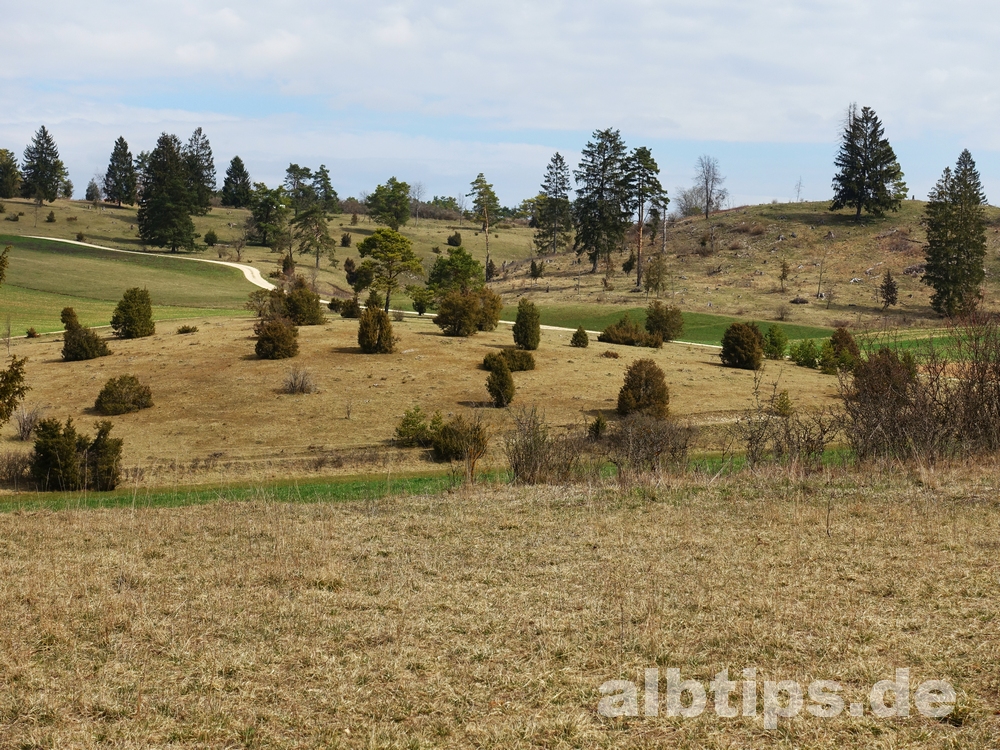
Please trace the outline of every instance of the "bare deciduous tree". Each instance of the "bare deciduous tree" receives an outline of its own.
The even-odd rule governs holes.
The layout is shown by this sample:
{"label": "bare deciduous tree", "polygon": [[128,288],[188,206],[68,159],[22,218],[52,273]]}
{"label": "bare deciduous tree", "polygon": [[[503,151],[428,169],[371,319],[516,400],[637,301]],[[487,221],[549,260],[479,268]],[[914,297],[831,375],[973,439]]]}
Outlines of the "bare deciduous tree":
{"label": "bare deciduous tree", "polygon": [[425,195],[425,187],[421,182],[417,181],[410,186],[410,198],[413,206],[412,212],[415,226],[419,220],[419,209]]}
{"label": "bare deciduous tree", "polygon": [[728,191],[722,186],[726,178],[720,173],[718,159],[704,154],[697,161],[695,178],[697,187],[701,194],[703,209],[707,220],[712,210],[718,210],[728,197]]}

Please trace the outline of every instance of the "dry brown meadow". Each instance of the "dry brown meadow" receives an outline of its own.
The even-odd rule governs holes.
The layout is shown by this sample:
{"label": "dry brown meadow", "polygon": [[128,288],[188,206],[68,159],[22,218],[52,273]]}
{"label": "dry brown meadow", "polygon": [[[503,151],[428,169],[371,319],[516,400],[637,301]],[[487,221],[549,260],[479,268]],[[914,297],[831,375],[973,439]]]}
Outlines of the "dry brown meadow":
{"label": "dry brown meadow", "polygon": [[[432,497],[400,497],[365,503],[279,504],[263,493],[247,502],[164,509],[77,510],[0,514],[0,747],[548,748],[845,748],[987,748],[1000,733],[997,547],[1000,530],[996,466],[945,470],[671,479],[626,493],[602,484],[564,488],[478,488]],[[640,669],[658,666],[707,683],[720,669],[758,668],[758,680],[838,680],[848,701],[864,701],[872,684],[908,666],[913,680],[948,679],[959,695],[949,719],[850,717],[781,719],[777,730],[764,730],[761,717],[721,719],[710,708],[698,719],[659,718],[603,719],[596,713],[600,684],[612,679],[640,680]]]}

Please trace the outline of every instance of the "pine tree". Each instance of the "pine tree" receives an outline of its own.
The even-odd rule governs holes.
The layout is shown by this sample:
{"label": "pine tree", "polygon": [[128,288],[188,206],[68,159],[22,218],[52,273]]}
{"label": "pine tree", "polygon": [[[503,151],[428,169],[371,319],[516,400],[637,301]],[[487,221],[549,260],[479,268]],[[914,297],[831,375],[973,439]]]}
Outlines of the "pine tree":
{"label": "pine tree", "polygon": [[119,137],[115,142],[104,179],[104,193],[107,200],[120,206],[124,203],[132,205],[137,201],[137,178],[134,160],[127,143],[123,137]]}
{"label": "pine tree", "polygon": [[558,152],[553,155],[547,168],[541,187],[541,192],[537,198],[535,219],[537,230],[534,236],[534,244],[539,254],[557,252],[569,246],[572,223],[571,204],[569,199],[570,173],[563,157]]}
{"label": "pine tree", "polygon": [[573,205],[574,222],[576,230],[575,247],[578,253],[586,252],[592,264],[592,271],[596,273],[600,259],[610,259],[611,252],[621,246],[631,220],[626,148],[618,130],[607,129],[594,132],[592,139],[584,148],[578,169],[574,173],[576,184],[576,199]]}
{"label": "pine tree", "polygon": [[987,203],[971,152],[964,150],[958,159],[954,172],[947,168],[929,196],[924,220],[927,234],[926,267],[923,282],[935,289],[930,302],[933,309],[943,315],[965,314],[974,310],[981,296],[980,288],[985,278],[984,263],[986,252],[986,220],[983,206]]}
{"label": "pine tree", "polygon": [[641,287],[641,280],[643,269],[642,259],[643,233],[647,207],[656,206],[665,209],[669,201],[658,179],[659,169],[648,148],[640,147],[632,151],[627,161],[627,178],[630,190],[631,209],[637,216],[638,231],[637,235],[636,264],[636,287]]}
{"label": "pine tree", "polygon": [[250,176],[241,158],[237,155],[233,157],[227,170],[221,194],[221,205],[237,208],[245,208],[250,205],[252,189]]}
{"label": "pine tree", "polygon": [[59,156],[58,149],[50,133],[43,124],[35,134],[31,143],[26,148],[23,155],[21,190],[22,197],[32,199],[39,205],[44,201],[51,203],[59,196],[67,177],[67,172]]}
{"label": "pine tree", "polygon": [[301,212],[308,210],[318,200],[313,185],[314,176],[310,168],[291,163],[286,170],[286,174],[284,182],[284,188],[290,200],[291,206],[296,217]]}
{"label": "pine tree", "polygon": [[477,177],[471,184],[471,191],[466,195],[473,199],[473,219],[481,223],[486,242],[486,264],[489,265],[491,259],[489,246],[490,238],[490,225],[497,220],[500,208],[499,201],[493,189],[493,185],[487,182],[483,173],[479,173]]}
{"label": "pine tree", "polygon": [[179,249],[194,249],[194,227],[191,217],[190,193],[188,177],[190,173],[183,157],[181,143],[175,135],[162,133],[155,148],[149,155],[143,174],[144,187],[140,197],[137,218],[140,237],[144,243],[160,247],[169,247],[174,253]]}
{"label": "pine tree", "polygon": [[339,197],[332,185],[328,168],[321,164],[320,168],[313,173],[312,186],[313,191],[324,212],[331,214],[340,213],[340,206]]}
{"label": "pine tree", "polygon": [[211,199],[216,189],[216,171],[212,152],[209,140],[204,134],[200,126],[193,133],[183,151],[183,157],[187,172],[188,188],[190,195],[191,212],[197,215],[206,215],[210,209]]}
{"label": "pine tree", "polygon": [[848,206],[856,209],[856,220],[860,221],[862,209],[875,216],[882,216],[886,210],[897,211],[907,191],[902,172],[891,145],[884,137],[884,130],[880,121],[872,109],[865,107],[858,113],[856,104],[852,104],[848,109],[840,150],[835,160],[838,171],[833,180],[834,198],[830,210],[838,210]]}
{"label": "pine tree", "polygon": [[378,185],[374,191],[366,198],[365,203],[369,210],[369,215],[373,221],[384,224],[394,231],[407,222],[410,216],[410,187],[406,182],[398,181],[395,177],[391,177],[384,185]]}

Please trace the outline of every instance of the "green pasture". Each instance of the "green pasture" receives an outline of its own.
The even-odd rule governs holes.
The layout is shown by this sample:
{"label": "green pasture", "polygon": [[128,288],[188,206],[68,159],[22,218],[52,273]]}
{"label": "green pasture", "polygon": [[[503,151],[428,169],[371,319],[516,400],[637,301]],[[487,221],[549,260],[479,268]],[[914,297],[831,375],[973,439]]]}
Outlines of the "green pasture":
{"label": "green pasture", "polygon": [[74,306],[82,323],[89,325],[107,325],[115,305],[128,287],[148,288],[154,304],[154,318],[173,319],[210,315],[225,315],[241,309],[253,287],[237,269],[154,254],[128,254],[48,240],[38,240],[12,236],[0,236],[0,245],[12,245],[6,284],[0,290],[0,317],[12,316],[12,330],[19,333],[30,326],[41,332],[62,329],[59,316],[62,307]]}

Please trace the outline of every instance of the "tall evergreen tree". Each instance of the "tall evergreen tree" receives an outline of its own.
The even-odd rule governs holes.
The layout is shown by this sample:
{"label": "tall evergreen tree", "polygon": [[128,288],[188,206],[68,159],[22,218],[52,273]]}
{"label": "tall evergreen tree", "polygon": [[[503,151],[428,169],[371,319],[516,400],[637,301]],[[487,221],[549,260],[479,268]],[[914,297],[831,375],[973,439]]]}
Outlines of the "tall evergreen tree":
{"label": "tall evergreen tree", "polygon": [[319,270],[321,257],[325,254],[329,255],[332,265],[337,263],[334,257],[336,243],[329,233],[326,214],[321,204],[317,203],[298,215],[292,223],[293,233],[293,239],[297,244],[300,254],[311,254],[315,256],[315,267]]}
{"label": "tall evergreen tree", "polygon": [[241,158],[237,155],[233,157],[227,170],[221,194],[222,205],[238,208],[245,208],[250,206],[252,190],[250,176]]}
{"label": "tall evergreen tree", "polygon": [[0,149],[0,199],[7,198],[12,198],[20,194],[20,190],[22,178],[21,172],[14,153],[6,149]]}
{"label": "tall evergreen tree", "polygon": [[313,174],[311,169],[307,167],[302,167],[292,162],[286,170],[286,176],[284,182],[284,187],[292,208],[296,217],[301,212],[307,210],[316,202],[317,198],[313,185]]}
{"label": "tall evergreen tree", "polygon": [[280,237],[287,232],[288,215],[291,210],[288,206],[288,200],[283,187],[269,189],[265,183],[259,182],[254,184],[249,207],[251,211],[252,227],[252,234],[255,241],[262,245],[278,249]]}
{"label": "tall evergreen tree", "polygon": [[586,252],[596,273],[600,259],[610,260],[611,251],[621,246],[631,219],[630,205],[631,201],[627,165],[627,151],[619,131],[610,129],[595,131],[590,142],[585,146],[578,168],[574,173],[576,184],[576,199],[573,205],[574,222],[576,230],[575,245],[577,253]]}
{"label": "tall evergreen tree", "polygon": [[193,133],[183,150],[183,156],[187,171],[188,189],[190,193],[190,200],[191,212],[197,215],[206,215],[211,208],[211,201],[216,189],[216,171],[212,151],[209,140],[204,134],[200,126]]}
{"label": "tall evergreen tree", "polygon": [[189,171],[179,139],[174,135],[163,133],[159,138],[155,148],[149,155],[143,174],[144,186],[139,201],[137,220],[140,237],[144,243],[160,247],[169,247],[174,253],[179,249],[194,249],[194,227],[191,217],[191,193],[189,189]]}
{"label": "tall evergreen tree", "polygon": [[31,143],[26,148],[23,155],[21,193],[22,197],[32,199],[39,205],[44,201],[52,202],[58,197],[67,179],[67,172],[60,158],[56,144],[50,133],[43,124],[35,134]]}
{"label": "tall evergreen tree", "polygon": [[535,247],[538,253],[555,253],[569,245],[572,222],[571,206],[569,198],[570,180],[570,172],[564,159],[558,151],[552,157],[546,170],[541,187],[541,192],[536,200],[535,219],[537,230],[534,236]]}
{"label": "tall evergreen tree", "polygon": [[313,173],[312,188],[317,200],[325,213],[332,214],[340,213],[340,204],[339,197],[331,182],[329,170],[326,166],[321,164],[319,169]]}
{"label": "tall evergreen tree", "polygon": [[[473,198],[473,208],[474,220],[481,222],[486,242],[486,268],[490,268],[490,252],[489,248],[490,234],[490,224],[498,218],[500,207],[499,201],[493,189],[493,185],[487,182],[483,173],[479,173],[477,177],[471,184],[471,190],[466,196]],[[487,281],[491,277],[488,270]]]}
{"label": "tall evergreen tree", "polygon": [[385,292],[385,311],[389,312],[391,296],[401,285],[400,279],[403,275],[424,276],[424,271],[420,259],[413,251],[411,241],[393,229],[379,228],[374,233],[358,244],[359,255],[364,259],[361,267],[366,273],[370,271],[374,280],[372,287]]}
{"label": "tall evergreen tree", "polygon": [[643,242],[643,232],[647,216],[647,210],[665,208],[669,201],[658,179],[659,169],[648,147],[639,147],[632,151],[627,162],[627,169],[631,198],[631,208],[637,217],[636,286],[641,287],[643,268],[642,256]]}
{"label": "tall evergreen tree", "polygon": [[394,231],[410,219],[410,187],[406,182],[398,181],[395,177],[391,177],[384,185],[378,185],[374,191],[365,199],[365,204],[368,208],[370,217],[378,223],[384,224]]}
{"label": "tall evergreen tree", "polygon": [[882,216],[886,210],[897,211],[907,192],[902,171],[892,148],[884,134],[882,124],[872,109],[864,106],[859,114],[856,104],[851,104],[848,110],[840,149],[835,160],[838,171],[833,180],[834,197],[830,210],[838,210],[848,206],[856,209],[856,220],[860,221],[862,209],[875,216]]}
{"label": "tall evergreen tree", "polygon": [[137,179],[135,165],[127,143],[123,137],[119,137],[115,142],[104,179],[104,192],[106,200],[117,203],[119,207],[124,203],[131,205],[137,201]]}
{"label": "tall evergreen tree", "polygon": [[947,167],[929,196],[924,220],[927,235],[926,266],[923,282],[934,289],[930,304],[940,314],[949,316],[968,313],[975,309],[981,295],[981,286],[985,278],[984,263],[986,252],[986,219],[984,209],[986,199],[975,163],[970,152],[965,149],[959,157],[954,172]]}

